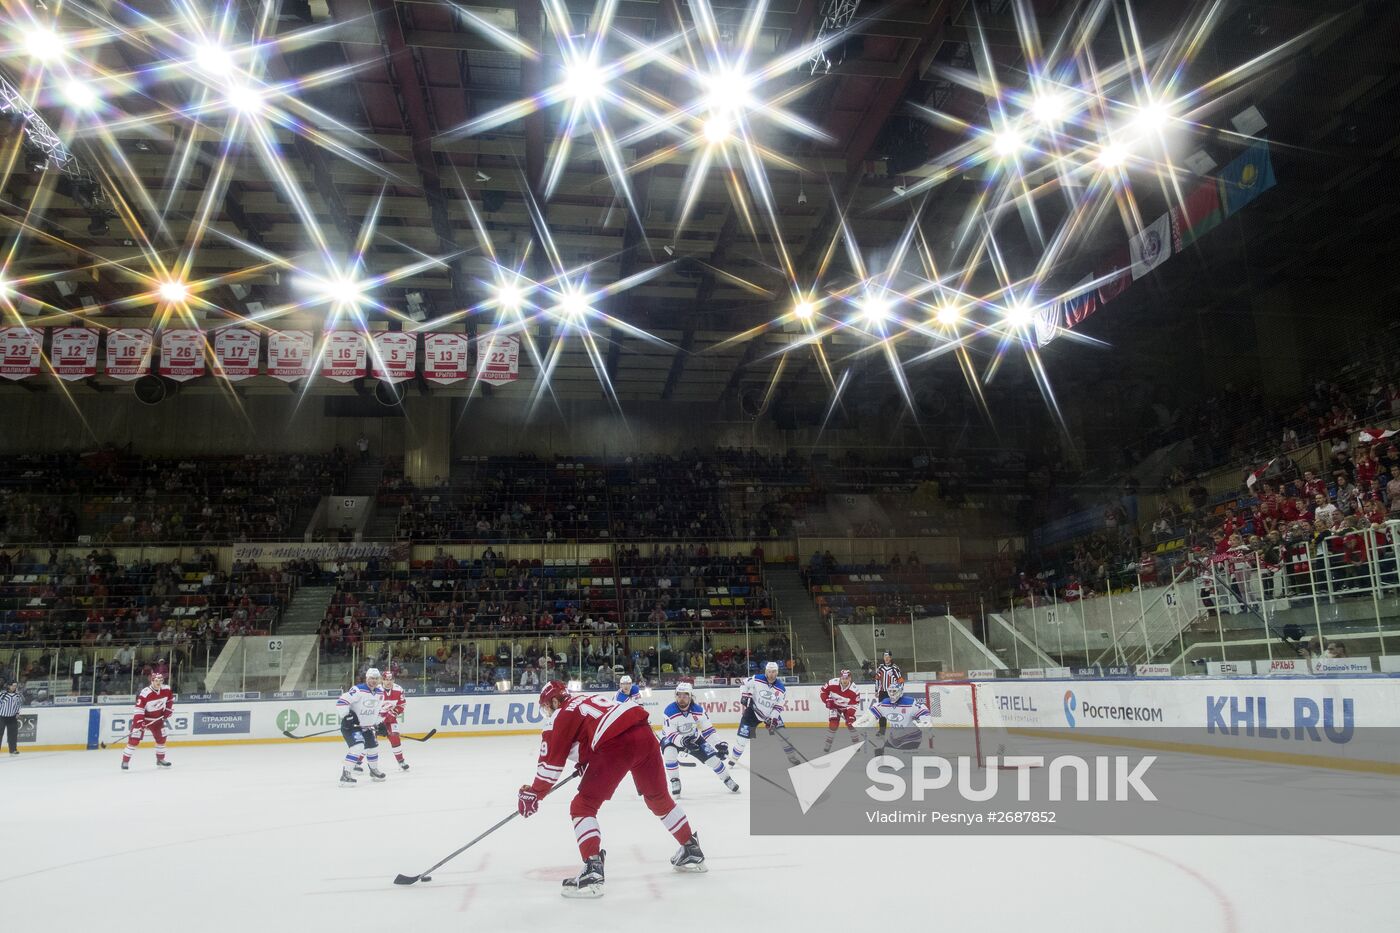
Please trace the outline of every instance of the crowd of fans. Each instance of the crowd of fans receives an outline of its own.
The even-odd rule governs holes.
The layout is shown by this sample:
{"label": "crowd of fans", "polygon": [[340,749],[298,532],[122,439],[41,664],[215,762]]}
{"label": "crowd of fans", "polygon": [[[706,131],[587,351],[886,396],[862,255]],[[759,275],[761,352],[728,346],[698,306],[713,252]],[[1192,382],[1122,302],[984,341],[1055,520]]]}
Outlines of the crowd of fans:
{"label": "crowd of fans", "polygon": [[0,542],[72,543],[81,535],[106,543],[195,541],[201,543],[278,539],[300,532],[293,524],[298,513],[343,486],[349,456],[339,448],[325,456],[300,454],[147,458],[110,447],[83,454],[28,455],[0,460]]}

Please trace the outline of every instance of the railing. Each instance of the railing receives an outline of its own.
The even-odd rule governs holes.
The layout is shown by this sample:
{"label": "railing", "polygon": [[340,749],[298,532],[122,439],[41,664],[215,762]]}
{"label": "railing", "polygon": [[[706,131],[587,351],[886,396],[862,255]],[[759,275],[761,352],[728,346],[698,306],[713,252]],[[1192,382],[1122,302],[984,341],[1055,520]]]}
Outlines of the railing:
{"label": "railing", "polygon": [[20,683],[30,703],[56,697],[83,696],[133,695],[147,685],[149,670],[160,670],[178,693],[203,693],[205,680],[224,643],[224,639],[191,639],[180,643],[104,644],[54,640],[18,647],[0,647],[0,672]]}
{"label": "railing", "polygon": [[[1167,586],[1139,585],[1101,596],[1066,602],[1054,596],[1011,607],[1001,615],[1018,634],[1063,665],[1091,664],[1171,663],[1179,674],[1187,669],[1191,646],[1208,638],[1217,646],[1245,640],[1256,643],[1260,660],[1321,653],[1330,641],[1346,636],[1373,639],[1384,654],[1389,631],[1400,616],[1400,520],[1321,538],[1281,541],[1275,561],[1265,561],[1263,553],[1238,549],[1181,568]],[[1221,647],[1218,658],[1225,661],[1227,652]]]}

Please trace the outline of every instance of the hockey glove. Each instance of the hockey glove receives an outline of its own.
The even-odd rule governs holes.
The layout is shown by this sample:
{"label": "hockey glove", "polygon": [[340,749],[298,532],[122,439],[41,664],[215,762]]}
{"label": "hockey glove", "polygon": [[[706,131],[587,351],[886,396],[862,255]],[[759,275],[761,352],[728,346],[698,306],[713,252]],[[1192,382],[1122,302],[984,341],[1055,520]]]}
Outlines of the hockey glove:
{"label": "hockey glove", "polygon": [[528,818],[538,811],[540,798],[530,785],[522,785],[518,793],[518,812],[524,818]]}
{"label": "hockey glove", "polygon": [[388,729],[386,724],[380,723],[375,729],[375,733],[380,737],[388,739]]}
{"label": "hockey glove", "polygon": [[775,713],[768,721],[768,724],[770,728],[775,730],[784,726],[784,722],[781,715]]}
{"label": "hockey glove", "polygon": [[725,742],[722,741],[715,743],[714,748],[718,756],[722,758],[728,758],[729,754],[729,745]]}

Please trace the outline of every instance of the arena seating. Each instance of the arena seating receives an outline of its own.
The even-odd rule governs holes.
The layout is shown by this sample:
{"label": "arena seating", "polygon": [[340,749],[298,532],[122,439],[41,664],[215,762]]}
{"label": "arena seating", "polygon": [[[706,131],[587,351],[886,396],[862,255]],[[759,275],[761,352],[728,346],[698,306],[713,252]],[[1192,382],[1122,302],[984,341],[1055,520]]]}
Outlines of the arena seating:
{"label": "arena seating", "polygon": [[9,542],[65,543],[87,534],[94,541],[113,543],[194,541],[203,544],[229,541],[283,539],[302,530],[294,524],[300,510],[314,506],[321,496],[337,491],[345,480],[346,460],[342,451],[323,455],[211,456],[175,458],[143,458],[107,448],[92,453],[17,457],[0,460],[0,539]]}
{"label": "arena seating", "polygon": [[975,575],[952,567],[920,564],[914,554],[909,561],[886,564],[863,563],[841,564],[814,556],[801,573],[820,613],[831,625],[872,622],[883,624],[908,624],[912,613],[918,617],[950,613],[968,615],[975,607],[969,600],[975,596]]}

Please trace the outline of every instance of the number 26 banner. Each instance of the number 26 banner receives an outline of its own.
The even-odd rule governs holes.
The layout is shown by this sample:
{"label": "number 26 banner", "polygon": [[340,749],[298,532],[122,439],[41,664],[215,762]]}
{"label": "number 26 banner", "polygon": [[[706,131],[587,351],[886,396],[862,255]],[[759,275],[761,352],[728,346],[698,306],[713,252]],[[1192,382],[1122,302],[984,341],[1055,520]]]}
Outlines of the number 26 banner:
{"label": "number 26 banner", "polygon": [[161,358],[158,371],[160,375],[178,382],[186,381],[205,375],[204,346],[204,335],[201,331],[193,329],[172,329],[163,332],[161,336]]}

